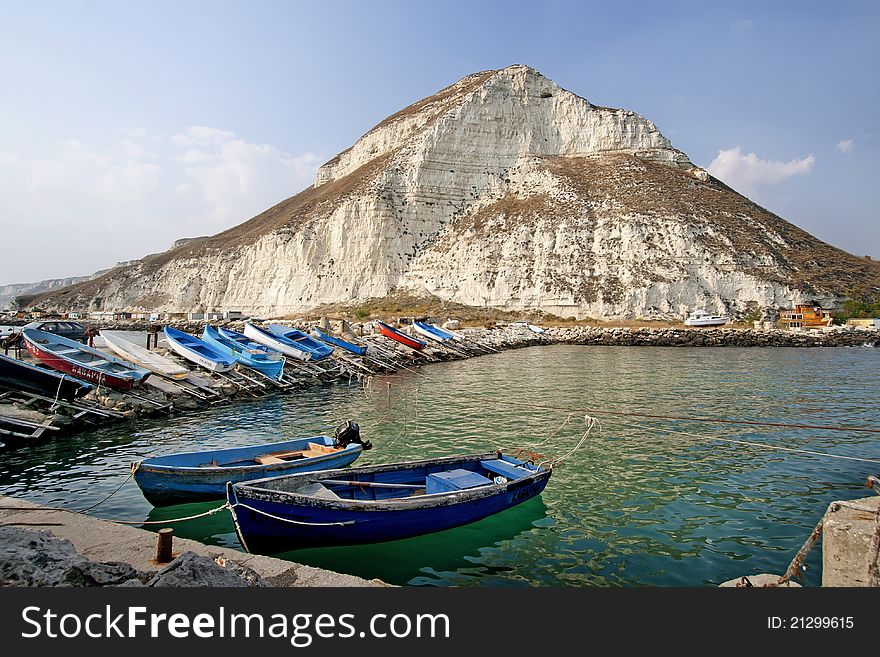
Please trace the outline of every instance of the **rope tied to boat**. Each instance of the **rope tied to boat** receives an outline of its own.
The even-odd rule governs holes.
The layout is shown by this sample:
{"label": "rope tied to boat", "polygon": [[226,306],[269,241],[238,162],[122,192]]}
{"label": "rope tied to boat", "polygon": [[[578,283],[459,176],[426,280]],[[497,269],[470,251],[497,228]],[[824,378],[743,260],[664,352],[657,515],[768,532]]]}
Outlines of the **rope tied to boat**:
{"label": "rope tied to boat", "polygon": [[602,432],[602,427],[601,423],[597,418],[590,415],[584,415],[584,421],[586,425],[586,430],[574,447],[562,456],[551,459],[546,459],[536,464],[540,468],[546,463],[552,468],[556,467],[578,451],[590,435],[596,426]]}
{"label": "rope tied to boat", "polygon": [[49,408],[50,411],[53,411],[57,408],[60,397],[62,385],[65,380],[66,376],[63,373],[59,379],[55,397],[52,403]]}
{"label": "rope tied to boat", "polygon": [[223,506],[233,509],[241,507],[255,513],[272,519],[281,522],[303,526],[347,526],[355,524],[358,521],[354,520],[333,522],[317,522],[299,521],[275,515],[240,502],[233,504],[227,503]]}

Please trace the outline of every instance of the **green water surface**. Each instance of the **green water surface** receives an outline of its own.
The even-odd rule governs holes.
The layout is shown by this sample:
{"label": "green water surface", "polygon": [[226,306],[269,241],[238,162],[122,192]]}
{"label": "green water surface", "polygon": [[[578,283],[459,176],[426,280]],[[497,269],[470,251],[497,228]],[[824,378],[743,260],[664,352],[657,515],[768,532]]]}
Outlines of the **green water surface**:
{"label": "green water surface", "polygon": [[[880,464],[779,451],[719,440],[736,440],[880,461],[880,434],[706,423],[638,417],[631,414],[704,416],[824,425],[880,427],[880,350],[867,348],[806,349],[672,348],[551,346],[538,347],[422,367],[420,372],[376,377],[367,384],[319,386],[301,393],[110,427],[26,448],[0,451],[0,493],[71,508],[87,508],[125,481],[130,463],[151,455],[251,444],[326,433],[346,418],[356,420],[375,447],[356,462],[360,465],[524,446],[542,460],[567,454],[584,435],[583,410],[589,410],[602,421],[553,474],[543,496],[478,523],[432,535],[374,545],[291,551],[283,558],[398,584],[453,586],[588,586],[603,585],[702,586],[757,572],[782,572],[832,500],[866,497],[865,478],[880,471]],[[90,514],[110,519],[163,520],[201,512],[221,502],[152,508],[131,479],[117,493]],[[209,543],[240,548],[227,512],[175,526],[175,533]],[[819,584],[819,548],[809,558],[805,584]]]}

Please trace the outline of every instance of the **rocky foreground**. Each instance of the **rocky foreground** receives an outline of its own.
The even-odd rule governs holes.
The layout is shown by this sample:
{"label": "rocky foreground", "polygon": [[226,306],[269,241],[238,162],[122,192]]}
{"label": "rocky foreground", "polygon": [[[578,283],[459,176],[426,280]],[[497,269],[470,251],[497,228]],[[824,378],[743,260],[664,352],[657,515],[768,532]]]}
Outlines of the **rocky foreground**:
{"label": "rocky foreground", "polygon": [[5,526],[0,528],[0,586],[77,587],[192,587],[196,586],[227,587],[271,586],[272,582],[267,582],[251,569],[231,562],[219,563],[205,556],[186,551],[160,570],[140,571],[124,562],[97,562],[80,555],[70,541],[57,538],[48,532],[27,530],[19,527]]}

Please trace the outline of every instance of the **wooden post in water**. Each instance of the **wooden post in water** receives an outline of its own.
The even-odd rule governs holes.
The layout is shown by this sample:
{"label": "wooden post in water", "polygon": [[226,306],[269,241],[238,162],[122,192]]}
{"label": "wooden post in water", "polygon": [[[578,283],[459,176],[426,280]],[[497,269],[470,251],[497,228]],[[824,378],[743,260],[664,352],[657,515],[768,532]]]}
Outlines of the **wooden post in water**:
{"label": "wooden post in water", "polygon": [[172,561],[173,533],[173,528],[164,528],[158,531],[158,536],[156,560],[157,563],[168,563]]}

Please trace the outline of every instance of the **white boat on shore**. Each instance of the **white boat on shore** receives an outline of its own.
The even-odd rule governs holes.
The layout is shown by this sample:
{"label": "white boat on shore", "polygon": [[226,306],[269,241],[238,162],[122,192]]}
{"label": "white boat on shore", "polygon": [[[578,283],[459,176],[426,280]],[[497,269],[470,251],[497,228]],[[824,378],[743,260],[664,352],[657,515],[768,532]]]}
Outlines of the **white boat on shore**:
{"label": "white boat on shore", "polygon": [[123,358],[158,375],[176,380],[181,380],[189,376],[190,370],[173,361],[128,340],[118,331],[100,331],[100,336],[111,350]]}
{"label": "white boat on shore", "polygon": [[727,316],[710,314],[703,310],[697,310],[692,312],[684,322],[684,325],[696,327],[721,326],[727,324],[731,319]]}

